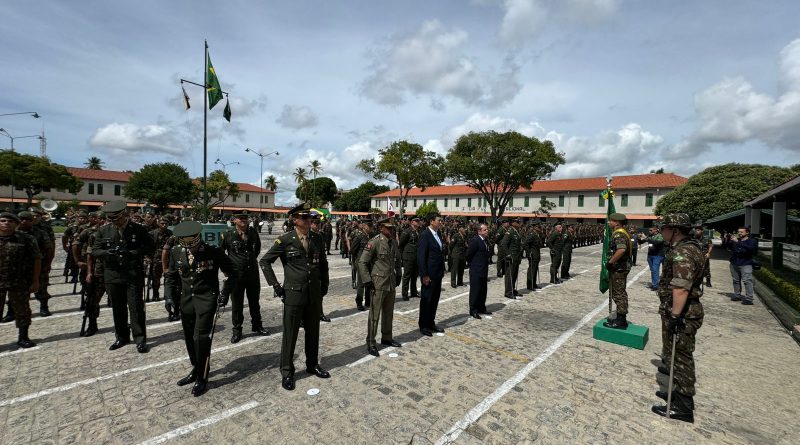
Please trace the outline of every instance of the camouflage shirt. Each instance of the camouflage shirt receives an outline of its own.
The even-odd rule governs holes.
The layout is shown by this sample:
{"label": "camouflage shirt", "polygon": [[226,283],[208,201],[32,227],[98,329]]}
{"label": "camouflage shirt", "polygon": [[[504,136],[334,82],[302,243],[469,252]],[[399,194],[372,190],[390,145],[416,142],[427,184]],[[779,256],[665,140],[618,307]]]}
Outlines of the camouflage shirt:
{"label": "camouflage shirt", "polygon": [[703,277],[703,268],[705,264],[705,257],[700,244],[696,239],[684,238],[671,247],[665,256],[662,266],[662,272],[658,287],[658,294],[662,302],[659,312],[663,315],[670,315],[672,308],[672,289],[677,288],[689,290],[688,300],[684,312],[685,318],[702,318],[704,314],[702,304],[698,301],[702,294],[701,284]]}
{"label": "camouflage shirt", "polygon": [[617,229],[612,234],[612,239],[609,248],[609,259],[618,250],[624,249],[625,253],[616,263],[619,271],[630,270],[630,265],[629,260],[632,250],[631,239],[626,230],[624,229]]}
{"label": "camouflage shirt", "polygon": [[37,242],[33,237],[23,232],[18,231],[8,236],[0,236],[0,289],[6,289],[23,290],[29,288],[32,282],[34,266],[35,260],[42,258]]}

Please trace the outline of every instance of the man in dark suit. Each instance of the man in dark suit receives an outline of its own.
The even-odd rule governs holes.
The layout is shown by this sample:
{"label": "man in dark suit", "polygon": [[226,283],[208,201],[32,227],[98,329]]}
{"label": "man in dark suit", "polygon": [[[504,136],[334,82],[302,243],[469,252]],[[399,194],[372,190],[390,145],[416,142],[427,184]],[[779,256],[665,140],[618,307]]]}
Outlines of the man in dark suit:
{"label": "man in dark suit", "polygon": [[466,260],[469,265],[470,288],[469,297],[469,305],[470,315],[474,318],[481,319],[480,314],[490,315],[492,313],[487,311],[485,305],[487,295],[488,273],[488,264],[490,255],[487,241],[488,231],[488,226],[485,224],[481,224],[478,230],[478,234],[472,238],[466,252]]}
{"label": "man in dark suit", "polygon": [[433,332],[445,332],[442,328],[436,326],[434,322],[441,292],[441,284],[444,272],[443,242],[438,232],[442,224],[440,215],[435,213],[428,216],[428,227],[422,230],[418,241],[417,258],[418,269],[422,284],[419,321],[419,327],[422,334],[431,337]]}

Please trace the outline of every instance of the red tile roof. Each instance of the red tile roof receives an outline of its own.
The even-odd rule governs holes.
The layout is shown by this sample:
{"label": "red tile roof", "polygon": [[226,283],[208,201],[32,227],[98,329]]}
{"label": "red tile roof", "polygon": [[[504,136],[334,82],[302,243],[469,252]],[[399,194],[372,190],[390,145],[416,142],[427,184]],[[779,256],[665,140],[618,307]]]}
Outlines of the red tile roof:
{"label": "red tile roof", "polygon": [[[132,172],[127,172],[108,170],[98,170],[85,168],[69,167],[65,168],[73,175],[84,180],[98,180],[122,182],[128,182]],[[258,192],[275,194],[275,192],[246,183],[237,183],[241,192]]]}
{"label": "red tile roof", "polygon": [[[638,189],[674,188],[687,182],[687,178],[670,173],[664,174],[650,174],[613,177],[612,186],[613,190]],[[531,192],[592,191],[602,191],[606,185],[606,178],[602,177],[587,178],[544,180],[534,182]],[[413,188],[409,193],[408,197],[427,196],[460,195],[475,195],[479,192],[467,185],[429,186],[424,192],[417,188]],[[395,197],[399,196],[399,189],[392,190],[372,196],[376,198],[391,196]],[[518,193],[524,193],[529,191],[521,188]]]}

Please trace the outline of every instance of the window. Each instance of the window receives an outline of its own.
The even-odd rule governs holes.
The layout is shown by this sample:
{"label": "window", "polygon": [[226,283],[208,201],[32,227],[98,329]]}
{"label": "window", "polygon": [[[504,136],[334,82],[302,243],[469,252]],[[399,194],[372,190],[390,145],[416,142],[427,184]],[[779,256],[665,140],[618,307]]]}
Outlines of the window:
{"label": "window", "polygon": [[249,194],[245,194],[245,202],[248,203],[250,202],[250,196]]}
{"label": "window", "polygon": [[265,195],[263,196],[264,200],[264,204],[268,204],[269,202],[269,195]]}
{"label": "window", "polygon": [[426,205],[427,204],[427,200],[425,197],[423,200],[423,205]]}
{"label": "window", "polygon": [[605,207],[605,198],[604,200],[603,196],[599,196],[598,206],[602,208],[603,207]]}
{"label": "window", "polygon": [[471,207],[472,198],[467,198],[467,207]]}
{"label": "window", "polygon": [[116,196],[120,196],[121,194],[121,185],[114,185],[114,195]]}
{"label": "window", "polygon": [[622,194],[621,197],[621,207],[627,207],[628,205],[628,194]]}
{"label": "window", "polygon": [[578,207],[583,207],[584,205],[584,195],[580,194],[578,196]]}
{"label": "window", "polygon": [[565,198],[564,195],[560,195],[558,198],[558,206],[560,207],[564,207]]}
{"label": "window", "polygon": [[444,198],[443,208],[444,207],[446,208],[448,205],[448,198]]}
{"label": "window", "polygon": [[413,199],[413,207],[415,207],[416,209],[417,205],[417,199],[415,199],[417,198]]}
{"label": "window", "polygon": [[88,183],[88,189],[87,194],[89,194],[91,195],[95,193],[95,187],[94,183]]}
{"label": "window", "polygon": [[526,207],[526,209],[529,205],[529,196],[525,196],[524,199],[524,207]]}
{"label": "window", "polygon": [[514,205],[514,198],[513,196],[509,198],[509,204],[507,204],[511,207],[515,206]]}
{"label": "window", "polygon": [[653,194],[651,193],[646,193],[645,200],[645,206],[648,207],[652,207],[653,205]]}
{"label": "window", "polygon": [[238,196],[234,195],[232,197],[232,202],[236,203],[235,202],[237,201],[237,197]]}
{"label": "window", "polygon": [[460,198],[455,198],[455,206],[458,207],[460,206]]}
{"label": "window", "polygon": [[97,186],[97,195],[102,195],[103,193],[103,185],[102,183],[98,183]]}

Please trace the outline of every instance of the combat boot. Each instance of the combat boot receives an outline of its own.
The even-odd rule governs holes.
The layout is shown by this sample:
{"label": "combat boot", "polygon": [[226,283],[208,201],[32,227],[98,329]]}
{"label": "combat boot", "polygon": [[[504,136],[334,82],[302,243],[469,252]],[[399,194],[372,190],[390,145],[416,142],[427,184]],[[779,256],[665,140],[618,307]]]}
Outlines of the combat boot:
{"label": "combat boot", "polygon": [[619,329],[623,330],[627,329],[628,325],[626,318],[626,315],[620,315],[618,314],[614,320],[603,322],[603,326],[614,329]]}
{"label": "combat boot", "polygon": [[0,322],[5,323],[11,322],[15,320],[15,316],[13,311],[9,305],[7,314],[0,321]]}
{"label": "combat boot", "polygon": [[706,278],[706,282],[705,286],[711,288],[712,286],[710,279],[710,277],[708,277]]}
{"label": "combat boot", "polygon": [[94,335],[98,332],[97,319],[95,318],[90,318],[89,321],[89,325],[87,329],[84,334],[85,337],[89,337]]}
{"label": "combat boot", "polygon": [[239,328],[233,328],[232,330],[231,343],[237,343],[242,340],[242,331],[241,327]]}
{"label": "combat boot", "polygon": [[[678,420],[689,423],[694,423],[694,418],[693,413],[694,409],[693,398],[673,391],[671,406],[669,412],[669,417],[672,419]],[[667,416],[667,405],[655,405],[650,409],[655,413],[663,417]]]}
{"label": "combat boot", "polygon": [[17,344],[22,348],[30,348],[36,346],[28,337],[29,326],[21,327],[19,329],[18,341]]}
{"label": "combat boot", "polygon": [[45,300],[40,300],[41,303],[40,308],[40,316],[43,317],[47,317],[52,315],[52,314],[49,310],[48,306],[48,302]]}

